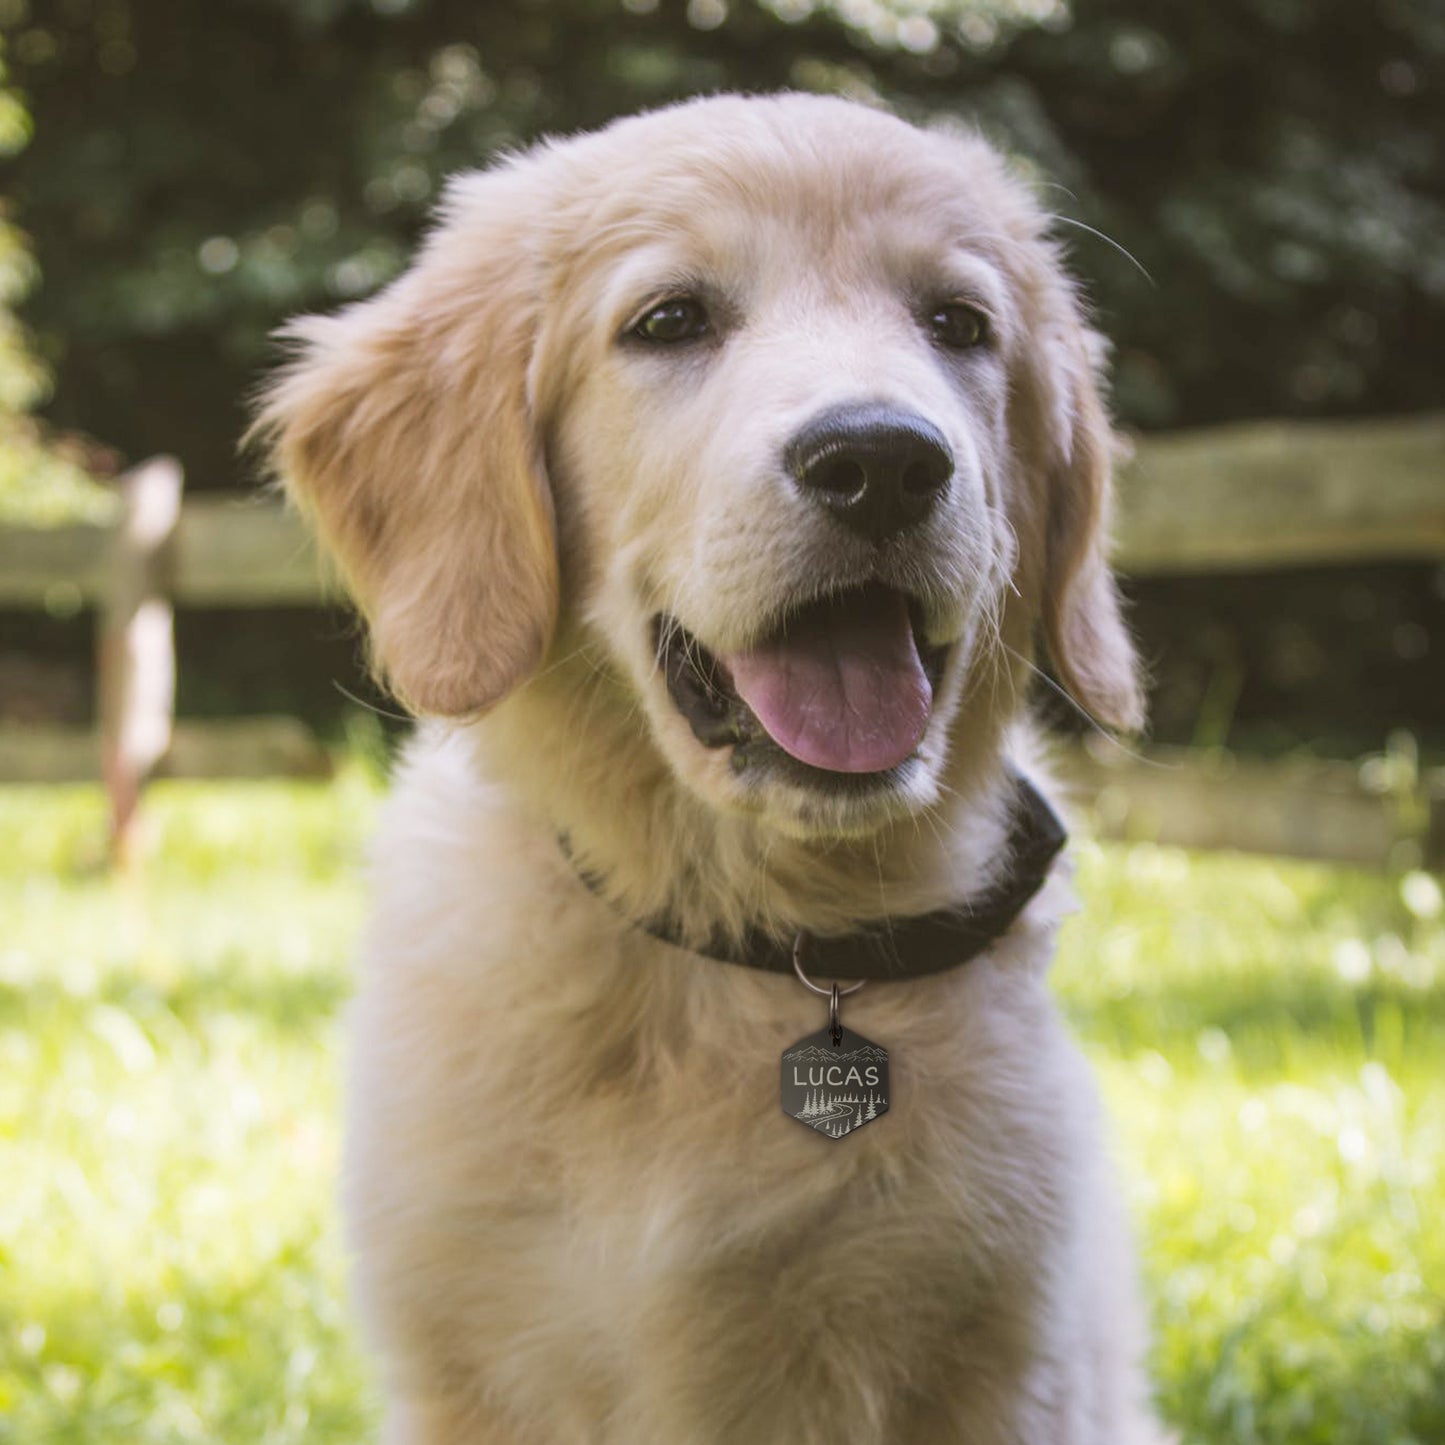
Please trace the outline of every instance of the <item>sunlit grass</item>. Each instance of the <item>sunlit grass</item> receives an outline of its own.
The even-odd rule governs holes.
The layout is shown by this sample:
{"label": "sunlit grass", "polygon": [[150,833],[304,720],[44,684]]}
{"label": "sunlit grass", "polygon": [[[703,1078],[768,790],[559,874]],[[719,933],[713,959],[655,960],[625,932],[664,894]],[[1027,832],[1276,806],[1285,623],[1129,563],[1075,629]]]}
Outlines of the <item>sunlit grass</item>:
{"label": "sunlit grass", "polygon": [[1080,886],[1089,906],[1069,924],[1057,981],[1104,1082],[1135,1207],[1154,1299],[1157,1376],[1166,1413],[1200,1445],[1436,1445],[1445,1440],[1445,1141],[1445,945],[1438,885],[1422,875],[1400,882],[1323,868],[1147,848],[1083,849]]}
{"label": "sunlit grass", "polygon": [[361,896],[354,866],[374,798],[357,779],[335,786],[157,787],[149,811],[154,851],[142,879],[110,881],[95,867],[105,816],[95,790],[0,790],[0,1334],[0,1441],[110,1444],[354,1441],[364,1436],[372,1405],[345,1304],[333,1205],[337,1106],[335,1027]]}
{"label": "sunlit grass", "polygon": [[[332,785],[167,785],[152,791],[147,865],[137,878],[113,880],[99,869],[104,812],[96,789],[0,789],[0,1442],[341,1444],[367,1438],[375,1397],[350,1324],[335,1217],[338,1011],[347,991],[346,959],[363,901],[356,865],[377,794],[354,772]],[[1155,1302],[1160,1399],[1188,1445],[1431,1445],[1445,1440],[1445,988],[1445,933],[1436,885],[1164,850],[1082,848],[1079,884],[1089,904],[1067,927],[1058,985],[1105,1083]]]}

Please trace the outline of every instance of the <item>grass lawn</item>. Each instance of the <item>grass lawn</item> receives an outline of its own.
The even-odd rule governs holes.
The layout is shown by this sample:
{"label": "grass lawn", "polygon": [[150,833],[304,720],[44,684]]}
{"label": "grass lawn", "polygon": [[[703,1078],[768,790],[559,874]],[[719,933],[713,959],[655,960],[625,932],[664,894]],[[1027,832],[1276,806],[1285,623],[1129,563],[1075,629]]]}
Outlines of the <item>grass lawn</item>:
{"label": "grass lawn", "polygon": [[[375,1422],[375,1396],[349,1322],[332,1197],[337,1154],[337,1017],[363,894],[355,867],[377,794],[358,772],[332,785],[160,785],[150,795],[151,858],[141,879],[112,880],[97,868],[105,819],[98,789],[0,789],[0,1441],[3,1445],[358,1442]],[[1083,847],[1079,863],[1088,912],[1070,922],[1057,984],[1105,1084],[1141,1236],[1156,1317],[1156,1371],[1163,1408],[1188,1445],[1439,1445],[1445,1436],[1445,931],[1436,884],[1157,849]]]}

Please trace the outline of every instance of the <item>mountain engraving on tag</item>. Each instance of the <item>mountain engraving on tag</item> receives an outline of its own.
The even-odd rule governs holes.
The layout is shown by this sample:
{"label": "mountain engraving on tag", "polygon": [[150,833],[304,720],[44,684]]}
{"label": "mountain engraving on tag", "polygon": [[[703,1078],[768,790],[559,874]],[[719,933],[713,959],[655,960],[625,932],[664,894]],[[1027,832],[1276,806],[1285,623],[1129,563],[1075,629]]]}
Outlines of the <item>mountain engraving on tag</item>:
{"label": "mountain engraving on tag", "polygon": [[781,1103],[786,1114],[831,1139],[841,1138],[888,1111],[889,1103],[889,1071],[887,1050],[847,1028],[841,1028],[836,1046],[830,1028],[796,1041],[781,1057]]}

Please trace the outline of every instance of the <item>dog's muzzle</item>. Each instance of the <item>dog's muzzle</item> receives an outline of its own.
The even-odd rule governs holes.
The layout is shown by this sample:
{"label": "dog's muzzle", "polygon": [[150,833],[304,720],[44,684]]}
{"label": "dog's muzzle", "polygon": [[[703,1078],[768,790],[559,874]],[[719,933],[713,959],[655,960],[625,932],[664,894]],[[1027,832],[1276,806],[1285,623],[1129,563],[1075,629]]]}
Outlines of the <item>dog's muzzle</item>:
{"label": "dog's muzzle", "polygon": [[949,649],[926,642],[921,606],[896,589],[876,582],[821,598],[791,612],[752,646],[719,657],[672,617],[655,618],[655,647],[672,701],[704,747],[732,746],[738,767],[766,759],[789,763],[792,774],[815,784],[852,777],[888,775],[914,754],[927,728]]}

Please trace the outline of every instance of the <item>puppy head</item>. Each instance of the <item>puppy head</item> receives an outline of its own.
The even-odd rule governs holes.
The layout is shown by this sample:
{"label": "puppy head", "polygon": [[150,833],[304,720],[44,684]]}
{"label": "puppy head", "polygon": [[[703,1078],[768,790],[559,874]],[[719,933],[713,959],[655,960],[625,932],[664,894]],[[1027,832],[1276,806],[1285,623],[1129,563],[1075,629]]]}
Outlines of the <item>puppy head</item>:
{"label": "puppy head", "polygon": [[272,390],[262,416],[290,485],[315,516],[369,619],[378,662],[395,689],[419,712],[477,715],[526,685],[545,657],[560,614],[566,635],[548,687],[566,686],[577,645],[614,680],[618,705],[646,720],[627,745],[660,754],[675,777],[718,809],[753,813],[796,833],[860,833],[935,802],[946,787],[951,753],[987,745],[1008,713],[1038,625],[1060,676],[1083,706],[1114,725],[1138,722],[1132,655],[1102,551],[1112,448],[1089,335],[1031,200],[981,141],[925,134],[887,116],[839,101],[713,99],[629,120],[455,183],[437,229],[410,272],[373,301],[293,329],[300,353]]}

